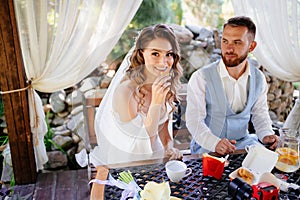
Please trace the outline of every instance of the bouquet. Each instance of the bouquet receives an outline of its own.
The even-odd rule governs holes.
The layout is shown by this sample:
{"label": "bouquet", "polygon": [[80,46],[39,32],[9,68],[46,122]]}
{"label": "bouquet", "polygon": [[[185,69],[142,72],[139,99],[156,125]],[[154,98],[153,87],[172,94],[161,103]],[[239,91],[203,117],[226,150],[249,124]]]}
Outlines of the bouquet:
{"label": "bouquet", "polygon": [[157,183],[152,181],[148,182],[144,187],[144,189],[140,188],[134,179],[130,171],[124,171],[119,174],[118,179],[118,180],[114,179],[109,173],[109,179],[104,181],[103,181],[96,179],[90,181],[90,183],[94,182],[100,184],[105,184],[113,186],[116,186],[123,190],[122,195],[120,200],[124,200],[128,199],[135,200],[180,200],[179,198],[171,196],[171,192],[170,187],[168,182]]}

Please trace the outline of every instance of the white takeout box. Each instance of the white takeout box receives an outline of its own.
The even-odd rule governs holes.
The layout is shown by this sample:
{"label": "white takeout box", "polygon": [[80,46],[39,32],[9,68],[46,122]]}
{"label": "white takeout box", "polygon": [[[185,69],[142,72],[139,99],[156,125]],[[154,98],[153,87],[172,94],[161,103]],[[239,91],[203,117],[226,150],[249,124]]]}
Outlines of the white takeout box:
{"label": "white takeout box", "polygon": [[[278,159],[278,155],[277,153],[270,150],[261,145],[253,145],[245,148],[248,153],[244,160],[243,159],[242,165],[240,168],[245,168],[249,170],[254,176],[254,180],[253,178],[252,184],[257,184],[260,177],[263,173],[267,172],[271,172],[275,165]],[[239,177],[238,172],[239,168],[229,174],[229,177],[231,180],[235,178]]]}

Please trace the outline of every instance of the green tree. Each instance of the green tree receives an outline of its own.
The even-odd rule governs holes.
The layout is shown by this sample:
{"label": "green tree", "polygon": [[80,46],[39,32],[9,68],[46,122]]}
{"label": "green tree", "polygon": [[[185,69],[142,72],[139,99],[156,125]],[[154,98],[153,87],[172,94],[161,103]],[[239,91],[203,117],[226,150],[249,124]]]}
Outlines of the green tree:
{"label": "green tree", "polygon": [[120,62],[124,57],[130,48],[134,45],[134,41],[137,36],[139,30],[147,26],[148,26],[160,23],[168,23],[168,24],[172,23],[181,24],[182,16],[183,13],[181,5],[181,0],[144,0],[141,4],[137,12],[118,42],[108,57],[108,62]]}
{"label": "green tree", "polygon": [[207,27],[211,27],[220,29],[221,28],[223,23],[224,23],[224,19],[222,17],[222,6],[224,2],[227,2],[227,0],[184,0],[184,2],[187,8],[186,8],[185,12],[189,12],[202,24],[197,24],[199,25]]}

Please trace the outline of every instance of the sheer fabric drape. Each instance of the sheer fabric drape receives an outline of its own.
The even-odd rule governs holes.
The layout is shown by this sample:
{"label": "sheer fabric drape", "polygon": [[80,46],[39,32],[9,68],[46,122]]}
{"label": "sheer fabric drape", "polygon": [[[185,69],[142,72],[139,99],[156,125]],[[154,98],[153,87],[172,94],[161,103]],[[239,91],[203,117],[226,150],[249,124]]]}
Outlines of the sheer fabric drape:
{"label": "sheer fabric drape", "polygon": [[65,0],[61,1],[49,0],[27,1],[15,0],[14,3],[22,53],[27,79],[31,81],[31,88],[29,91],[29,100],[30,120],[33,136],[37,170],[42,169],[44,164],[48,159],[43,141],[44,135],[47,131],[47,127],[45,123],[45,116],[42,105],[41,100],[35,90],[50,93],[75,85],[90,73],[103,62],[112,49],[131,20],[136,12],[142,0],[131,0],[127,1],[119,0]]}
{"label": "sheer fabric drape", "polygon": [[254,52],[255,57],[256,57],[261,65],[274,75],[283,80],[290,81],[300,81],[300,6],[300,0],[274,0],[270,1],[266,0],[232,0],[233,7],[236,15],[245,15],[251,17],[257,26],[257,34],[256,39],[258,43],[257,47]]}
{"label": "sheer fabric drape", "polygon": [[[291,81],[300,81],[300,4],[300,0],[294,0],[232,0],[233,7],[236,15],[245,15],[251,17],[257,26],[257,35],[256,39],[258,43],[257,47],[254,52],[255,57],[256,57],[261,65],[265,67],[268,71],[282,80]],[[286,120],[284,126],[290,128],[298,130],[300,129],[300,101],[298,97],[295,103],[295,105]]]}

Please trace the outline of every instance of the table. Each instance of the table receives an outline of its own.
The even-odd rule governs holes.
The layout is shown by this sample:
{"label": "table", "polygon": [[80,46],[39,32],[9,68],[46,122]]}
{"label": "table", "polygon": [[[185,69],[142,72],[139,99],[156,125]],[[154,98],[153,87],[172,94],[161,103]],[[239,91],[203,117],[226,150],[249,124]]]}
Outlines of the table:
{"label": "table", "polygon": [[[200,155],[185,156],[183,160],[187,165],[188,167],[192,168],[193,172],[190,176],[184,178],[181,182],[177,183],[169,182],[172,196],[175,196],[186,200],[199,199],[233,199],[228,192],[228,186],[230,181],[229,174],[236,169],[239,168],[247,153],[238,152],[229,156],[230,164],[225,169],[221,180],[217,180],[209,176],[203,176],[202,169],[202,159]],[[117,178],[119,172],[130,170],[141,188],[149,181],[161,182],[164,181],[169,181],[164,168],[165,162],[163,159],[154,163],[145,163],[141,165],[134,165],[132,162],[130,167],[117,166],[106,171],[110,173],[115,178]],[[106,186],[102,188],[104,193],[104,199],[111,200],[119,200],[121,195],[122,190],[116,187],[110,186]],[[300,171],[293,173],[283,173],[275,169],[271,172],[278,176],[286,177],[288,182],[292,182],[300,185]],[[288,193],[280,192],[280,199],[300,199],[300,195],[299,191],[291,191]]]}

